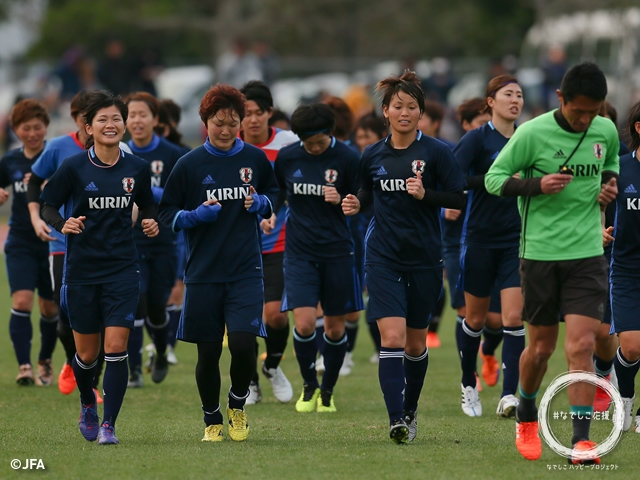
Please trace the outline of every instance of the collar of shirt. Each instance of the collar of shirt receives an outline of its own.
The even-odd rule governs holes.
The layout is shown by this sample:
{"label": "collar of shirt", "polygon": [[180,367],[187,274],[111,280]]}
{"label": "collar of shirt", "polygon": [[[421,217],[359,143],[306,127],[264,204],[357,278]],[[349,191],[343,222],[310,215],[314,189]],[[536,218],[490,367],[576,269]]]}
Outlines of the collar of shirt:
{"label": "collar of shirt", "polygon": [[204,146],[205,150],[212,155],[220,157],[227,157],[232,156],[240,152],[244,147],[244,142],[240,138],[236,138],[234,145],[227,151],[221,150],[213,146],[210,142],[208,136],[207,138],[203,146]]}
{"label": "collar of shirt", "polygon": [[140,147],[136,146],[132,139],[127,142],[133,153],[147,153],[157,149],[161,141],[160,137],[154,133],[152,139],[148,145],[144,147]]}

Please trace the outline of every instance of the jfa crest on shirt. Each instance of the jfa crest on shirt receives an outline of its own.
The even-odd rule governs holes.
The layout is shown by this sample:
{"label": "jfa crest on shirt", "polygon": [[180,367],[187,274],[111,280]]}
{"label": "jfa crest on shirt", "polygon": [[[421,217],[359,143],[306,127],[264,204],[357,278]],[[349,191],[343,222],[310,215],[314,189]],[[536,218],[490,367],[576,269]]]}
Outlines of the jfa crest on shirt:
{"label": "jfa crest on shirt", "polygon": [[412,172],[417,175],[418,171],[423,175],[424,171],[426,163],[424,160],[414,160],[412,163]]}
{"label": "jfa crest on shirt", "polygon": [[135,179],[132,177],[126,177],[122,179],[122,182],[123,188],[127,194],[131,194],[134,188],[135,184]]}
{"label": "jfa crest on shirt", "polygon": [[338,176],[338,172],[336,170],[332,169],[328,169],[326,170],[325,171],[325,179],[328,184],[334,184]]}
{"label": "jfa crest on shirt", "polygon": [[253,171],[251,168],[247,167],[244,167],[239,170],[240,175],[240,179],[246,184],[250,183],[253,177]]}
{"label": "jfa crest on shirt", "polygon": [[593,145],[593,149],[594,155],[597,159],[601,159],[603,155],[603,149],[602,144],[598,143],[596,143]]}
{"label": "jfa crest on shirt", "polygon": [[150,165],[151,171],[153,175],[157,176],[161,175],[164,169],[164,162],[160,160],[155,160],[150,163]]}

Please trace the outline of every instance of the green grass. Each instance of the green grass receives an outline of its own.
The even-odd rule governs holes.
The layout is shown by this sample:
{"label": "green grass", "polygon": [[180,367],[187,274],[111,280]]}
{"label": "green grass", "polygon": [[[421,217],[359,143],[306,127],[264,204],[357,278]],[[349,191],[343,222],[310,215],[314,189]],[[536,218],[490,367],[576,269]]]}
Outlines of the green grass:
{"label": "green grass", "polygon": [[[395,445],[389,440],[386,413],[377,378],[377,367],[367,362],[374,349],[363,322],[355,352],[356,365],[351,376],[341,378],[336,389],[337,414],[296,414],[293,404],[281,405],[273,397],[267,380],[262,381],[264,399],[259,405],[246,407],[252,431],[247,442],[237,444],[228,439],[218,444],[200,443],[204,427],[194,376],[196,355],[194,345],[179,343],[177,353],[180,363],[172,368],[164,383],[155,386],[145,374],[145,388],[128,391],[117,426],[121,446],[100,447],[83,439],[77,429],[78,393],[63,397],[55,385],[48,388],[18,388],[14,381],[17,368],[7,329],[10,304],[5,276],[0,279],[0,309],[2,313],[0,343],[0,478],[23,478],[30,475],[67,479],[227,478],[276,479],[337,478],[524,479],[537,479],[544,475],[562,478],[603,475],[601,471],[581,472],[552,470],[565,467],[566,462],[545,446],[542,458],[534,463],[521,458],[514,446],[514,421],[495,418],[494,412],[500,395],[499,387],[485,388],[481,394],[485,415],[471,420],[460,409],[459,365],[453,336],[454,314],[447,310],[441,330],[442,347],[430,351],[430,366],[419,409],[419,432],[416,441],[406,446]],[[601,478],[634,478],[640,451],[640,435],[626,433],[617,448],[603,460],[605,464],[618,466]],[[300,393],[301,381],[290,343],[282,367],[294,385],[295,397]],[[47,471],[37,473],[11,470],[10,460],[43,459]],[[541,393],[554,376],[566,371],[564,356],[560,348],[552,359]],[[570,436],[570,423],[554,422],[558,436],[567,444]],[[593,427],[595,441],[608,435],[611,423],[601,422]],[[229,355],[225,350],[222,363],[224,393],[229,387],[228,367]],[[57,374],[63,361],[63,350],[59,344],[53,359]],[[36,321],[32,358],[36,359],[39,346]],[[567,410],[565,394],[554,403],[554,408]]]}

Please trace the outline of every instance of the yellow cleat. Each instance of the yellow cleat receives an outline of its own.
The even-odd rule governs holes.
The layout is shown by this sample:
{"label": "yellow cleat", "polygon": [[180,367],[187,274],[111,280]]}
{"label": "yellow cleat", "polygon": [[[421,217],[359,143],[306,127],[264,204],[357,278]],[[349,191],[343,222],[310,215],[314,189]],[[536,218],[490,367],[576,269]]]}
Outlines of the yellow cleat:
{"label": "yellow cleat", "polygon": [[317,399],[317,412],[322,413],[332,413],[337,412],[334,402],[333,393],[326,391],[321,391],[321,392]]}
{"label": "yellow cleat", "polygon": [[247,416],[245,411],[241,409],[231,409],[227,406],[228,423],[229,421],[228,430],[230,438],[235,441],[244,441],[248,438],[249,432],[249,426],[247,420]]}
{"label": "yellow cleat", "polygon": [[204,436],[201,441],[204,442],[219,442],[223,441],[223,424],[218,424],[216,425],[211,425],[205,428]]}
{"label": "yellow cleat", "polygon": [[297,412],[304,413],[310,413],[315,411],[316,407],[317,401],[320,395],[320,389],[312,385],[306,384],[303,388],[301,395],[295,406]]}

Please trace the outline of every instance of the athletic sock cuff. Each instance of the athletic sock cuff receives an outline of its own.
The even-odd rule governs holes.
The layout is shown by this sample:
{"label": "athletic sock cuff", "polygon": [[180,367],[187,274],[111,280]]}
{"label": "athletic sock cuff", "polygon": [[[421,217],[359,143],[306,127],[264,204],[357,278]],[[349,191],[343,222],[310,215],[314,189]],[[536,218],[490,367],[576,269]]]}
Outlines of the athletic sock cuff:
{"label": "athletic sock cuff", "polygon": [[592,415],[594,410],[593,406],[570,406],[570,412],[574,414],[587,415],[591,416]]}
{"label": "athletic sock cuff", "polygon": [[463,332],[468,335],[475,338],[480,337],[482,333],[482,329],[478,330],[475,330],[468,325],[466,321],[467,320],[463,320],[462,325]]}
{"label": "athletic sock cuff", "polygon": [[404,357],[404,358],[409,361],[418,362],[423,360],[427,358],[428,354],[428,348],[426,348],[424,352],[420,355],[415,357],[413,356],[407,355],[405,352]]}
{"label": "athletic sock cuff", "polygon": [[640,359],[636,360],[635,362],[631,362],[625,358],[622,352],[620,347],[618,347],[618,349],[616,353],[616,355],[618,359],[623,366],[628,368],[633,367],[637,365],[640,363]]}
{"label": "athletic sock cuff", "polygon": [[497,335],[503,333],[503,328],[493,329],[486,326],[484,326],[482,331],[485,333]]}
{"label": "athletic sock cuff", "polygon": [[17,310],[12,308],[11,310],[11,314],[14,315],[24,317],[30,317],[31,315],[31,311],[25,311]]}
{"label": "athletic sock cuff", "polygon": [[538,392],[538,390],[531,394],[524,392],[521,385],[519,385],[519,393],[521,397],[522,398],[530,400],[534,400],[537,396]]}
{"label": "athletic sock cuff", "polygon": [[59,322],[60,316],[57,314],[52,317],[46,317],[43,315],[40,316],[40,321],[47,323],[53,323],[57,324],[58,320]]}
{"label": "athletic sock cuff", "polygon": [[300,342],[309,342],[314,340],[316,336],[316,332],[314,331],[310,336],[306,337],[303,336],[299,334],[295,328],[294,327],[293,334],[294,339]]}
{"label": "athletic sock cuff", "polygon": [[338,340],[336,341],[329,339],[325,332],[323,336],[325,342],[330,345],[337,346],[341,345],[347,342],[347,338],[346,333]]}
{"label": "athletic sock cuff", "polygon": [[125,361],[128,357],[128,355],[126,351],[125,352],[113,353],[109,353],[104,355],[104,357],[105,361],[110,362],[116,362]]}
{"label": "athletic sock cuff", "polygon": [[505,335],[518,336],[525,336],[526,331],[525,330],[524,326],[520,326],[522,327],[503,327],[503,332]]}
{"label": "athletic sock cuff", "polygon": [[89,370],[93,368],[97,365],[98,361],[97,359],[92,362],[92,363],[88,365],[83,362],[80,358],[76,352],[75,357],[76,363],[77,363],[79,367],[85,370]]}
{"label": "athletic sock cuff", "polygon": [[382,347],[379,353],[379,359],[398,358],[404,358],[404,348],[392,348]]}

